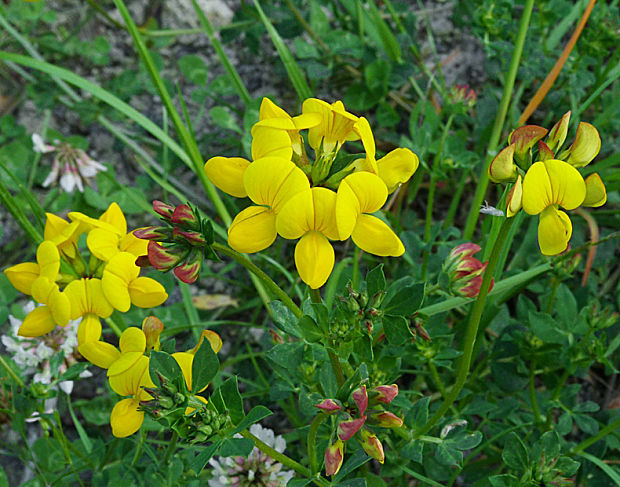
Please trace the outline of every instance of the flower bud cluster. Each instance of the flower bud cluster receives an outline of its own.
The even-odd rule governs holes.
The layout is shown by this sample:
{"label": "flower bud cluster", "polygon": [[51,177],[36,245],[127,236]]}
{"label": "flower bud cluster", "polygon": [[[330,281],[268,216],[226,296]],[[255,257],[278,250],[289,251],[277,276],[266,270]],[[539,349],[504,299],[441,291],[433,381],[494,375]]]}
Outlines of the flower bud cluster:
{"label": "flower bud cluster", "polygon": [[[218,259],[211,247],[213,240],[213,229],[209,221],[201,218],[198,214],[197,210],[185,204],[174,207],[160,201],[154,200],[153,205],[154,211],[159,214],[165,226],[152,226],[136,230],[134,234],[139,238],[149,240],[147,251],[148,263],[160,271],[167,271],[172,270],[178,279],[186,283],[194,283],[198,277],[200,270],[203,256],[208,259]],[[140,265],[149,265],[142,261]]]}
{"label": "flower bud cluster", "polygon": [[397,428],[403,426],[403,420],[393,413],[383,409],[384,405],[391,403],[398,394],[398,388],[396,384],[376,386],[368,391],[364,384],[352,392],[348,401],[344,403],[334,398],[327,398],[315,406],[326,414],[337,416],[337,427],[335,439],[330,442],[325,453],[325,463],[326,475],[335,475],[340,469],[344,459],[344,451],[345,443],[358,433],[357,438],[365,452],[371,457],[383,464],[385,457],[382,444],[376,435],[373,428],[377,427],[386,428]]}
{"label": "flower bud cluster", "polygon": [[[450,290],[455,294],[467,297],[476,297],[479,293],[483,278],[483,274],[486,269],[488,262],[482,263],[472,256],[482,250],[479,245],[472,243],[465,243],[457,246],[452,250],[444,264],[443,269],[449,276]],[[489,290],[493,288],[494,282],[492,278]]]}
{"label": "flower bud cluster", "polygon": [[[359,292],[347,286],[348,296],[340,297],[340,313],[345,315],[348,329],[358,329],[361,324],[371,336],[374,325],[374,321],[380,319],[383,313],[379,308],[386,295],[385,291],[379,291],[372,296],[369,296],[366,290]],[[332,326],[332,333],[339,328]],[[351,328],[351,324],[356,325]]]}

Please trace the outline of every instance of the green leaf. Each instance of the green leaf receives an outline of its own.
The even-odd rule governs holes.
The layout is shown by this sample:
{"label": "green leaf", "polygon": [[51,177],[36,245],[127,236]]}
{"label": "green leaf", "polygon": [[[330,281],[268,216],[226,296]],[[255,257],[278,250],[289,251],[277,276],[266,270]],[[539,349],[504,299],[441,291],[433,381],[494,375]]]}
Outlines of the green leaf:
{"label": "green leaf", "polygon": [[222,443],[220,440],[207,447],[202,450],[194,459],[191,463],[190,469],[197,475],[199,475],[209,461],[215,454],[219,448]]}
{"label": "green leaf", "polygon": [[304,343],[294,342],[296,343],[287,343],[275,345],[274,347],[267,352],[267,357],[278,365],[286,369],[296,369],[301,362],[303,357]]}
{"label": "green leaf", "polygon": [[149,373],[152,380],[157,387],[161,386],[159,375],[163,376],[165,380],[175,383],[180,380],[184,382],[182,370],[174,358],[170,355],[164,352],[153,351],[150,356],[149,365]]}
{"label": "green leaf", "polygon": [[463,451],[472,449],[479,445],[483,438],[481,431],[476,431],[472,433],[467,433],[464,431],[456,437],[449,440],[449,444],[455,448]]}
{"label": "green leaf", "polygon": [[209,113],[211,117],[214,124],[218,126],[238,133],[242,135],[243,133],[242,129],[241,129],[233,116],[227,108],[220,106],[216,106],[211,109]]}
{"label": "green leaf", "polygon": [[385,290],[386,282],[385,276],[383,270],[383,264],[379,264],[368,272],[366,276],[366,286],[369,298],[370,297],[374,296],[377,292]]}
{"label": "green leaf", "polygon": [[308,315],[303,315],[301,319],[299,320],[298,325],[301,330],[304,339],[311,343],[319,342],[324,336],[322,331],[316,323],[314,319]]}
{"label": "green leaf", "polygon": [[387,483],[380,477],[379,476],[369,472],[365,473],[365,478],[367,482],[367,487],[387,487]]}
{"label": "green leaf", "polygon": [[407,320],[401,316],[394,316],[386,314],[382,319],[383,327],[386,337],[390,344],[397,345],[401,345],[405,343],[409,340],[414,337],[413,333],[411,331]]}
{"label": "green leaf", "polygon": [[[336,476],[334,480],[337,482],[344,477],[350,473],[358,469],[362,465],[369,461],[371,457],[367,456],[363,450],[358,450],[352,456],[347,457],[340,470]],[[340,483],[337,483],[337,485],[344,485]]]}
{"label": "green leaf", "polygon": [[292,311],[281,302],[276,300],[270,303],[274,324],[281,330],[288,334],[302,339],[302,333],[298,325],[298,319],[292,312]]}
{"label": "green leaf", "polygon": [[546,343],[560,344],[562,345],[567,343],[567,336],[559,330],[557,322],[548,314],[540,312],[530,311],[528,314],[528,318],[531,329],[535,336]]}
{"label": "green leaf", "polygon": [[304,487],[312,482],[312,480],[310,479],[291,479],[286,485],[286,487]]}
{"label": "green leaf", "polygon": [[343,103],[350,109],[358,111],[366,111],[373,107],[379,101],[376,96],[376,95],[371,92],[363,82],[356,82],[351,84],[350,84],[343,99]]}
{"label": "green leaf", "polygon": [[254,447],[254,443],[251,439],[241,438],[226,438],[222,444],[219,453],[222,457],[239,456],[246,458],[252,451]]}
{"label": "green leaf", "polygon": [[243,405],[243,401],[238,388],[238,381],[237,376],[233,376],[224,382],[219,389],[223,400],[227,408],[232,421],[235,424],[239,423],[245,416]]}
{"label": "green leaf", "polygon": [[430,396],[425,396],[414,403],[405,416],[404,421],[406,425],[410,428],[414,430],[422,428],[428,421],[429,411]]}
{"label": "green leaf", "polygon": [[463,454],[461,451],[451,447],[450,445],[444,442],[437,445],[435,451],[435,459],[440,463],[452,467],[459,466],[462,462],[463,458]]}
{"label": "green leaf", "polygon": [[208,71],[207,66],[203,59],[199,55],[190,54],[179,59],[178,64],[183,75],[191,82],[197,85],[206,85],[208,80]]}
{"label": "green leaf", "polygon": [[423,459],[423,454],[424,442],[417,440],[413,440],[404,446],[400,451],[401,456],[407,459],[420,463],[422,463]]}
{"label": "green leaf", "polygon": [[510,468],[522,473],[526,471],[529,467],[529,456],[526,448],[519,436],[513,431],[508,437],[504,445],[502,453],[502,457],[506,465]]}
{"label": "green leaf", "polygon": [[556,431],[548,431],[542,435],[539,441],[541,448],[544,453],[546,458],[555,458],[559,456],[561,448],[560,438]]}
{"label": "green leaf", "polygon": [[9,487],[8,480],[8,479],[4,470],[0,465],[0,487]]}
{"label": "green leaf", "polygon": [[377,30],[386,53],[391,60],[402,64],[402,55],[400,47],[390,28],[381,15],[381,14],[375,5],[374,0],[367,3],[370,8],[370,14],[373,24]]}
{"label": "green leaf", "polygon": [[393,127],[399,122],[401,118],[397,111],[390,105],[383,101],[378,104],[376,115],[376,119],[378,124],[383,127]]}
{"label": "green leaf", "polygon": [[614,481],[616,486],[620,485],[620,475],[616,469],[607,464],[599,458],[586,452],[579,452],[578,455],[589,461],[593,463],[597,466],[611,478]]}
{"label": "green leaf", "polygon": [[394,282],[387,290],[387,295],[383,305],[385,313],[396,315],[408,316],[414,314],[420,307],[424,298],[424,283],[416,283],[412,277],[406,276]]}
{"label": "green leaf", "polygon": [[496,475],[489,478],[489,481],[493,487],[520,487],[519,479],[514,476],[510,474],[503,474],[501,475]]}
{"label": "green leaf", "polygon": [[195,354],[192,364],[192,392],[197,393],[206,387],[216,375],[219,370],[220,365],[219,360],[208,339],[203,339],[198,350]]}
{"label": "green leaf", "polygon": [[62,381],[72,380],[78,378],[84,371],[88,369],[90,363],[86,362],[80,362],[74,364],[67,369],[58,379],[59,382]]}
{"label": "green leaf", "polygon": [[366,479],[362,478],[357,478],[353,479],[350,479],[340,483],[336,483],[336,487],[365,487],[367,486]]}
{"label": "green leaf", "polygon": [[371,92],[377,97],[382,97],[387,93],[389,76],[390,76],[391,67],[390,63],[383,59],[378,59],[364,67],[364,74],[366,85]]}
{"label": "green leaf", "polygon": [[580,462],[574,460],[570,458],[565,456],[561,456],[556,463],[555,467],[560,473],[566,477],[570,477],[576,474],[580,466],[581,466]]}
{"label": "green leaf", "polygon": [[237,426],[231,433],[231,436],[245,429],[251,425],[255,423],[272,414],[273,414],[270,410],[263,406],[255,406],[248,414]]}
{"label": "green leaf", "polygon": [[81,441],[83,445],[86,452],[90,454],[93,448],[92,442],[88,436],[88,435],[77,418],[74,412],[71,402],[70,396],[67,396],[67,402],[70,415],[73,421]]}

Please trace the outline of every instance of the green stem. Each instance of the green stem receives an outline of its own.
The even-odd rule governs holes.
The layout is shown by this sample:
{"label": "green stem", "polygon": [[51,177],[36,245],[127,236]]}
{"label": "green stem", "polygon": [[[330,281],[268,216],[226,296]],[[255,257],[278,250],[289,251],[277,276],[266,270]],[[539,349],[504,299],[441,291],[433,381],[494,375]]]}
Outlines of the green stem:
{"label": "green stem", "polygon": [[10,367],[8,364],[0,354],[0,362],[6,370],[8,373],[18,385],[22,388],[26,387],[24,383],[21,379]]}
{"label": "green stem", "polygon": [[535,373],[536,361],[534,357],[531,362],[530,366],[529,381],[529,393],[533,412],[535,420],[535,424],[539,425],[541,416],[536,396],[535,383]]}
{"label": "green stem", "polygon": [[37,245],[43,241],[43,237],[39,232],[27,218],[20,206],[16,203],[14,198],[10,193],[0,177],[0,201],[11,214],[15,218],[32,242]]}
{"label": "green stem", "polygon": [[485,196],[489,181],[488,176],[488,169],[491,162],[496,153],[503,127],[505,122],[516,77],[534,4],[534,0],[526,0],[513,53],[508,72],[506,76],[502,97],[489,141],[485,163],[482,169],[472,204],[471,205],[463,235],[465,240],[471,240],[476,226],[479,214],[479,210]]}
{"label": "green stem", "polygon": [[599,431],[596,435],[592,437],[585,440],[570,450],[569,454],[572,456],[578,454],[586,449],[609,434],[620,428],[620,416],[615,421]]}
{"label": "green stem", "polygon": [[446,398],[446,392],[445,387],[439,375],[436,367],[433,361],[429,360],[428,364],[433,380],[437,386],[440,392],[443,399],[445,400]]}
{"label": "green stem", "polygon": [[108,325],[115,334],[119,339],[122,334],[122,330],[121,329],[112,316],[109,317],[105,319],[105,320]]}
{"label": "green stem", "polygon": [[147,438],[147,434],[145,430],[141,428],[140,434],[140,438],[136,447],[136,449],[131,463],[131,467],[134,467],[138,461],[144,444]]}
{"label": "green stem", "polygon": [[549,297],[549,300],[547,304],[546,311],[547,314],[551,314],[553,307],[554,301],[559,287],[560,281],[559,279],[554,277],[552,280],[553,281],[551,293]]}
{"label": "green stem", "polygon": [[178,432],[174,431],[166,452],[164,459],[164,465],[168,464],[170,460],[172,455],[176,449],[177,442],[179,437]]}
{"label": "green stem", "polygon": [[310,465],[310,471],[314,474],[318,472],[318,465],[316,455],[316,438],[318,430],[323,421],[329,416],[323,413],[319,413],[313,420],[309,428],[307,446],[308,454]]}
{"label": "green stem", "polygon": [[243,266],[258,278],[277,298],[281,300],[283,304],[289,308],[297,318],[301,318],[303,314],[301,310],[292,300],[285,291],[280,288],[269,276],[246,257],[230,248],[218,243],[214,243],[212,246],[214,250],[230,257]]}
{"label": "green stem", "polygon": [[463,354],[458,368],[456,381],[450,392],[438,410],[422,428],[414,434],[416,438],[428,432],[442,417],[455,401],[465,384],[467,379],[472,359],[477,333],[489,290],[491,280],[507,235],[513,223],[514,218],[509,218],[504,221],[497,239],[495,242],[487,267],[484,273],[480,291],[473,307],[468,324],[466,329],[463,348]]}
{"label": "green stem", "polygon": [[433,210],[434,206],[434,199],[436,186],[438,178],[437,173],[439,164],[441,160],[444,145],[446,140],[454,118],[454,114],[451,114],[448,119],[444,128],[439,148],[434,158],[430,176],[431,176],[427,204],[425,222],[425,226],[424,241],[426,245],[423,253],[422,278],[425,279],[430,251],[430,242]]}
{"label": "green stem", "polygon": [[320,477],[313,477],[309,469],[287,456],[277,451],[265,443],[246,429],[244,429],[239,433],[245,438],[250,439],[254,442],[256,447],[261,451],[283,465],[293,470],[299,474],[307,478],[311,478],[316,485],[326,487],[330,485],[326,480]]}
{"label": "green stem", "polygon": [[457,181],[461,181],[456,185],[456,190],[453,194],[450,205],[443,223],[443,228],[446,229],[453,225],[454,220],[456,213],[459,208],[460,202],[466,185],[464,181],[468,172],[463,170],[461,178],[457,177]]}

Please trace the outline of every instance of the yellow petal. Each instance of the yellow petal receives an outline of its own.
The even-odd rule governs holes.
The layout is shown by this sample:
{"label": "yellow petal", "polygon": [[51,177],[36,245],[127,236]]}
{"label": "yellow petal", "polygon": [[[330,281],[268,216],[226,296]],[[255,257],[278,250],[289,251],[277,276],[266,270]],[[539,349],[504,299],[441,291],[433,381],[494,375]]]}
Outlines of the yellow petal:
{"label": "yellow petal", "polygon": [[33,282],[31,290],[32,290],[32,296],[38,303],[45,304],[49,304],[49,300],[54,289],[58,289],[58,286],[47,278],[43,277],[39,277]]}
{"label": "yellow petal", "polygon": [[134,236],[133,232],[131,232],[122,237],[119,243],[119,250],[123,252],[127,252],[137,257],[147,254],[148,240],[138,238]]}
{"label": "yellow petal", "polygon": [[585,179],[586,189],[586,195],[582,205],[590,207],[599,207],[606,203],[607,199],[606,189],[604,184],[600,177],[597,173],[594,173]]}
{"label": "yellow petal", "polygon": [[139,430],[144,420],[144,412],[138,410],[139,400],[131,398],[127,398],[116,403],[111,413],[110,419],[113,435],[118,438],[122,438],[130,436]]}
{"label": "yellow petal", "polygon": [[295,261],[297,269],[302,280],[313,289],[319,288],[326,282],[330,275],[334,265],[335,257],[333,248],[325,236],[316,231],[310,231],[303,236],[296,245],[295,252]]}
{"label": "yellow petal", "polygon": [[399,256],[403,254],[405,249],[402,243],[395,233],[390,229],[388,225],[378,218],[371,215],[361,214],[351,236],[355,244],[363,250],[372,254],[382,256]]}
{"label": "yellow petal", "polygon": [[384,182],[388,189],[389,193],[393,192],[396,188],[410,179],[419,166],[419,161],[418,156],[407,148],[398,148],[390,152],[385,156],[377,161],[378,175]]}
{"label": "yellow petal", "polygon": [[139,277],[129,282],[129,292],[131,301],[135,306],[143,308],[152,308],[161,305],[168,297],[164,287],[156,280],[146,277]]}
{"label": "yellow petal", "polygon": [[584,200],[586,191],[584,179],[575,168],[563,161],[551,159],[549,160],[536,162],[528,169],[523,182],[523,208],[529,214],[534,215],[541,212],[550,205],[559,205],[569,210],[578,207]]}
{"label": "yellow petal", "polygon": [[140,328],[134,327],[130,327],[124,330],[119,341],[119,347],[122,353],[131,352],[137,352],[144,353],[146,346],[146,337],[144,332]]}
{"label": "yellow petal", "polygon": [[236,216],[228,230],[228,243],[230,247],[239,252],[246,253],[254,253],[269,247],[276,239],[275,216],[274,211],[264,207],[254,206],[250,206],[242,211]]}
{"label": "yellow petal", "polygon": [[184,376],[187,387],[191,390],[192,380],[192,367],[194,356],[193,354],[186,352],[177,352],[172,354],[172,357],[176,360],[180,367]]}
{"label": "yellow petal", "polygon": [[315,98],[305,99],[302,105],[302,114],[315,113],[320,116],[320,122],[314,127],[310,128],[308,135],[308,140],[311,147],[316,151],[318,151],[321,145],[324,136],[330,121],[331,113],[331,108],[328,103]]}
{"label": "yellow petal", "polygon": [[380,177],[368,172],[358,172],[350,175],[343,179],[339,186],[339,190],[344,185],[348,185],[358,199],[360,206],[361,213],[372,213],[379,210],[383,206],[387,199],[388,191],[386,186]]}
{"label": "yellow petal", "polygon": [[267,157],[253,161],[244,174],[244,185],[248,195],[254,203],[271,207],[277,214],[284,203],[294,195],[309,188],[309,182],[302,170],[289,160],[277,157]]}
{"label": "yellow petal", "polygon": [[137,394],[140,390],[141,382],[144,374],[148,372],[148,367],[149,359],[140,352],[128,352],[122,354],[115,362],[110,365],[107,375],[109,380],[110,386],[117,394],[124,396]]}
{"label": "yellow petal", "polygon": [[207,176],[217,188],[237,198],[242,198],[247,196],[243,183],[243,174],[251,162],[243,158],[236,157],[232,158],[218,156],[210,159],[205,163],[204,169]]}
{"label": "yellow petal", "polygon": [[354,131],[360,138],[364,147],[366,153],[367,159],[374,161],[375,159],[376,151],[374,137],[370,125],[365,117],[360,117],[354,126]]}
{"label": "yellow petal", "polygon": [[112,202],[109,206],[107,210],[100,216],[99,220],[102,222],[108,223],[117,229],[118,233],[123,235],[127,233],[127,226],[125,217],[120,207],[116,202]]}
{"label": "yellow petal", "polygon": [[92,254],[99,259],[106,262],[119,252],[119,241],[120,237],[117,233],[101,228],[94,228],[88,233],[87,240],[87,245]]}
{"label": "yellow petal", "polygon": [[541,213],[538,229],[538,237],[541,253],[545,255],[556,255],[566,250],[572,233],[572,225],[570,220],[566,213],[557,210],[556,206],[550,206]]}
{"label": "yellow petal", "polygon": [[101,341],[88,341],[78,346],[78,350],[81,355],[92,364],[105,369],[109,368],[120,356],[120,352],[111,344]]}
{"label": "yellow petal", "polygon": [[53,282],[56,280],[60,266],[60,255],[56,245],[51,241],[47,240],[44,241],[38,246],[36,256],[38,265],[39,263],[40,276],[44,277]]}
{"label": "yellow petal", "polygon": [[307,129],[317,126],[321,121],[321,116],[316,113],[306,113],[308,114],[303,114],[293,117],[292,120],[295,126],[296,130],[300,130]]}
{"label": "yellow petal", "polygon": [[519,174],[515,183],[508,194],[507,199],[507,217],[513,217],[522,207],[523,190],[522,181],[521,175]]}
{"label": "yellow petal", "polygon": [[63,233],[64,230],[69,227],[70,223],[62,218],[54,214],[50,213],[46,213],[46,221],[44,229],[44,240],[52,240],[59,235]]}
{"label": "yellow petal", "polygon": [[352,187],[343,180],[338,187],[335,210],[337,228],[340,240],[345,240],[350,236],[354,228],[361,213],[360,203]]}
{"label": "yellow petal", "polygon": [[310,230],[315,230],[320,232],[328,238],[334,240],[339,239],[339,234],[336,222],[336,200],[337,196],[335,192],[323,187],[315,187],[311,189],[313,198],[313,206],[314,220]]}
{"label": "yellow petal", "polygon": [[70,322],[71,308],[71,304],[67,296],[56,287],[52,291],[49,298],[48,306],[57,325],[61,326],[65,326]]}
{"label": "yellow petal", "polygon": [[39,264],[31,262],[26,262],[11,267],[4,270],[5,274],[13,286],[19,291],[27,295],[31,295],[33,282],[39,277]]}
{"label": "yellow petal", "polygon": [[[261,158],[268,157],[279,157],[290,160],[293,153],[291,138],[288,132],[282,128],[275,128],[269,125],[275,123],[266,121],[255,124],[251,130],[252,138],[251,150],[252,158],[255,161]],[[290,120],[288,124],[284,123],[283,126],[288,126],[294,129],[294,125]],[[275,120],[280,120],[284,121],[284,119],[272,119]]]}
{"label": "yellow petal", "polygon": [[69,222],[51,213],[46,213],[46,222],[44,230],[44,239],[52,241],[60,250],[71,258],[75,258],[75,243],[77,242],[79,235],[85,231],[86,227],[82,226],[79,222]]}
{"label": "yellow petal", "polygon": [[311,189],[307,189],[291,197],[279,212],[276,218],[276,229],[278,234],[287,239],[297,239],[309,231],[314,224],[314,213],[313,194]]}
{"label": "yellow petal", "polygon": [[27,337],[38,337],[48,333],[56,327],[56,323],[53,317],[50,309],[46,306],[40,306],[33,309],[25,318],[18,331],[18,336]]}
{"label": "yellow petal", "polygon": [[601,141],[600,136],[597,130],[593,125],[584,122],[580,122],[577,131],[575,140],[568,150],[569,154],[567,162],[577,168],[582,167],[590,163],[596,156],[599,152],[601,147]]}
{"label": "yellow petal", "polygon": [[259,120],[274,118],[280,118],[291,119],[290,115],[284,110],[273,102],[267,97],[263,97],[259,111]]}
{"label": "yellow petal", "polygon": [[221,350],[223,343],[221,337],[217,333],[210,330],[203,330],[200,337],[197,345],[193,349],[188,352],[194,354],[197,352],[201,345],[203,340],[206,338],[209,342],[214,352],[217,353]]}
{"label": "yellow petal", "polygon": [[114,309],[108,300],[107,300],[103,291],[103,284],[101,279],[94,278],[85,280],[86,287],[87,305],[88,312],[92,313],[101,318],[108,318],[113,313]]}
{"label": "yellow petal", "polygon": [[105,297],[112,306],[122,312],[128,311],[131,305],[131,299],[129,291],[129,283],[135,279],[138,275],[140,270],[135,264],[135,257],[131,254],[124,252],[118,252],[108,263],[103,271],[102,282],[102,286]]}
{"label": "yellow petal", "polygon": [[550,131],[548,137],[547,141],[547,145],[551,151],[556,151],[560,149],[566,138],[571,114],[571,111],[569,111],[562,116],[562,117],[553,127]]}
{"label": "yellow petal", "polygon": [[71,304],[71,314],[70,318],[73,320],[77,319],[81,316],[89,312],[88,307],[88,302],[86,294],[86,290],[85,279],[77,279],[72,281],[65,287],[64,292]]}
{"label": "yellow petal", "polygon": [[518,173],[516,164],[514,162],[514,156],[516,145],[516,143],[512,143],[500,151],[491,162],[488,171],[489,179],[496,183],[512,182],[516,178]]}
{"label": "yellow petal", "polygon": [[96,315],[89,313],[82,317],[82,319],[78,327],[77,333],[78,345],[81,345],[88,342],[94,342],[99,340],[101,336],[102,328],[100,320]]}

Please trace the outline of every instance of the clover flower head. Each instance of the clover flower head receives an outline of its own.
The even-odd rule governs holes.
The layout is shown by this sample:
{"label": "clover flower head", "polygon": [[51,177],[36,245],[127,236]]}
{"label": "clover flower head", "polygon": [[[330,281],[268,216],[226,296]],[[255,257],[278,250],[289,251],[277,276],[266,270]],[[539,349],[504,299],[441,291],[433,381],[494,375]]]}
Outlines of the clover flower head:
{"label": "clover flower head", "polygon": [[55,182],[59,183],[64,191],[70,193],[76,188],[82,193],[84,190],[84,183],[90,184],[90,179],[94,178],[99,171],[107,171],[106,167],[91,158],[87,153],[80,149],[75,148],[66,142],[55,141],[53,145],[45,144],[41,136],[36,133],[32,135],[33,149],[35,152],[43,154],[50,153],[55,153],[52,165],[52,169],[42,184],[43,187],[47,187]]}
{"label": "clover flower head", "polygon": [[[247,459],[243,457],[231,457],[215,459],[211,459],[209,463],[213,468],[213,476],[208,482],[209,487],[224,487],[228,486],[241,487],[263,486],[268,487],[284,487],[293,476],[295,472],[288,470],[283,470],[283,465],[265,454],[255,447],[249,455]],[[254,424],[249,428],[251,433],[280,453],[284,452],[287,443],[281,435],[275,435],[273,431],[258,424]]]}

